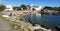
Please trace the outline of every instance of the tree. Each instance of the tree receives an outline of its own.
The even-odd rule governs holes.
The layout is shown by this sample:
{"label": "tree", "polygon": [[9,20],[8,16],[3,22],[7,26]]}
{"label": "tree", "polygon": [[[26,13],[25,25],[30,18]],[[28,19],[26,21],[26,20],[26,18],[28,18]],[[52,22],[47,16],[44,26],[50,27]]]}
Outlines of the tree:
{"label": "tree", "polygon": [[45,8],[50,9],[52,9],[52,7],[46,6],[45,7]]}
{"label": "tree", "polygon": [[22,10],[26,10],[28,8],[23,4],[19,7],[22,8],[24,9]]}
{"label": "tree", "polygon": [[5,5],[0,5],[0,12],[4,10],[6,7]]}

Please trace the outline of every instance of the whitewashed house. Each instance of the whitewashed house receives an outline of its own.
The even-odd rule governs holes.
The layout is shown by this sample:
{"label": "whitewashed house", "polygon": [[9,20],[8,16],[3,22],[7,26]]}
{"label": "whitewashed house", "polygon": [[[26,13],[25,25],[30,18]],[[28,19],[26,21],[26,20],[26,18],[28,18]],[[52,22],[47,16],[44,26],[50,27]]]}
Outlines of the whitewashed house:
{"label": "whitewashed house", "polygon": [[10,5],[6,5],[6,7],[5,11],[13,11],[13,7]]}
{"label": "whitewashed house", "polygon": [[31,5],[27,5],[27,8],[30,10],[37,11],[41,11],[42,7],[43,6],[34,6],[32,3]]}

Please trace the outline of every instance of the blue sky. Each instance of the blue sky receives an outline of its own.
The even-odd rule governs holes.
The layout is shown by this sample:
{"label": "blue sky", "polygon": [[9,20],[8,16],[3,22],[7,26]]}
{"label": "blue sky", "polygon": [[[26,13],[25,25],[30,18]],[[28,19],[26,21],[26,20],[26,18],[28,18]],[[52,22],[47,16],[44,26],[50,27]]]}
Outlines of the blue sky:
{"label": "blue sky", "polygon": [[60,6],[60,0],[0,0],[0,4],[10,4],[14,6],[20,6],[22,4],[31,4],[44,6]]}

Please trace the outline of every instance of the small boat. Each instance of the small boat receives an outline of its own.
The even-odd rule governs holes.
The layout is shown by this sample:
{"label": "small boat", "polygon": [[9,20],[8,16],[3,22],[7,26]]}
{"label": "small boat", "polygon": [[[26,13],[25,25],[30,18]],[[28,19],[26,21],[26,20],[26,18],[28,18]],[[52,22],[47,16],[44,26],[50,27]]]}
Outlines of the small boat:
{"label": "small boat", "polygon": [[41,16],[41,14],[36,14],[37,16]]}

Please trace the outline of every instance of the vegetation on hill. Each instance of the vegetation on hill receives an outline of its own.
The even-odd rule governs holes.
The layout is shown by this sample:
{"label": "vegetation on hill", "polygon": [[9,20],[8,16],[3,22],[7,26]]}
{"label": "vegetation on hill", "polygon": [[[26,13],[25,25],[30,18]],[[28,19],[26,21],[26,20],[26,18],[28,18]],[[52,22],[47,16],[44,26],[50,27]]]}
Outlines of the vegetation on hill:
{"label": "vegetation on hill", "polygon": [[42,9],[54,10],[60,10],[60,7],[52,7],[46,6]]}

